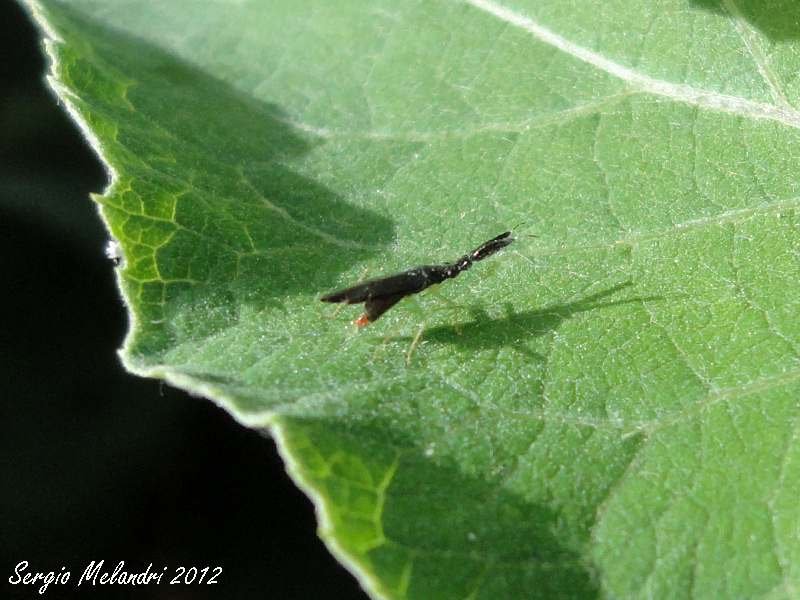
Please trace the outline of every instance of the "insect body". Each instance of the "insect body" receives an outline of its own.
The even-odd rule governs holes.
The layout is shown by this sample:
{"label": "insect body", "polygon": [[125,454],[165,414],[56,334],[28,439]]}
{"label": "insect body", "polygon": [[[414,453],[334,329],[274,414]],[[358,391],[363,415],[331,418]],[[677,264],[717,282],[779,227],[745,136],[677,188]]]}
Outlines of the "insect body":
{"label": "insect body", "polygon": [[470,268],[472,264],[488,257],[509,245],[517,238],[510,238],[511,231],[507,231],[483,244],[454,263],[445,263],[437,265],[422,265],[396,273],[372,279],[324,296],[320,300],[326,302],[353,304],[365,302],[365,309],[363,314],[352,323],[362,325],[375,321],[404,297],[418,293],[433,285],[457,276],[462,272]]}

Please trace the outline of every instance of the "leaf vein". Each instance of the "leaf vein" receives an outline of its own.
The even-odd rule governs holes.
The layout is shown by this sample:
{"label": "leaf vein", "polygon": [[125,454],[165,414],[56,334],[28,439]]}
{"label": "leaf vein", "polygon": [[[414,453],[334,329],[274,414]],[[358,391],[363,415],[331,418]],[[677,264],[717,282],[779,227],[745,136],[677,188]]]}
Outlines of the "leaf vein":
{"label": "leaf vein", "polygon": [[778,106],[756,102],[743,98],[661,80],[645,75],[611,60],[594,51],[573,42],[537,23],[532,19],[490,0],[464,0],[469,4],[525,30],[541,41],[576,58],[626,82],[631,86],[657,95],[674,99],[685,103],[755,118],[762,118],[777,121],[795,128],[800,128],[800,112],[782,103]]}

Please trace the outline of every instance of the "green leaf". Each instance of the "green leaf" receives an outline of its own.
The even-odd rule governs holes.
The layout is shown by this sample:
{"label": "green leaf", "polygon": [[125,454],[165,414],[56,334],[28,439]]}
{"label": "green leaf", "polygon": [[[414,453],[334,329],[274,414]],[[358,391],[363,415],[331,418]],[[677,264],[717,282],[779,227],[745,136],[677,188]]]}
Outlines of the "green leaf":
{"label": "green leaf", "polygon": [[[800,3],[726,0],[603,2],[504,0],[190,2],[83,0],[26,0],[43,29],[52,61],[51,84],[110,168],[111,186],[96,202],[126,261],[117,274],[132,320],[122,357],[128,369],[210,397],[247,425],[272,429],[292,475],[317,503],[322,538],[375,598],[791,598],[800,584],[800,448],[797,401],[800,390],[800,253],[799,237]],[[439,289],[402,303],[367,328],[348,325],[358,307],[346,307],[334,317],[320,295],[370,277],[423,263],[451,261],[522,221],[517,242]]]}

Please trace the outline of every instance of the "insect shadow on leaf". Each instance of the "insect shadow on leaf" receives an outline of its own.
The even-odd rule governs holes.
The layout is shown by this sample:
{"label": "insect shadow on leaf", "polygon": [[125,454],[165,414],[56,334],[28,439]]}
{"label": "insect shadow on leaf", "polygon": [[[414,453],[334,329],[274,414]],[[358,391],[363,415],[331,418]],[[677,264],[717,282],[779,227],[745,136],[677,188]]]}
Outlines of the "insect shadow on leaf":
{"label": "insect shadow on leaf", "polygon": [[[442,325],[425,330],[425,341],[439,345],[453,345],[463,350],[476,351],[488,348],[504,346],[512,348],[531,359],[542,362],[548,358],[533,351],[529,348],[529,341],[556,331],[562,323],[580,313],[631,304],[641,304],[647,302],[654,302],[683,297],[683,294],[668,293],[660,295],[613,297],[635,284],[629,280],[616,283],[601,291],[588,295],[578,293],[575,300],[526,311],[515,311],[510,305],[506,306],[505,314],[501,317],[492,317],[482,310],[477,308],[471,310],[472,320],[465,323],[460,323],[458,328],[452,325]],[[400,339],[411,340],[410,336]]]}

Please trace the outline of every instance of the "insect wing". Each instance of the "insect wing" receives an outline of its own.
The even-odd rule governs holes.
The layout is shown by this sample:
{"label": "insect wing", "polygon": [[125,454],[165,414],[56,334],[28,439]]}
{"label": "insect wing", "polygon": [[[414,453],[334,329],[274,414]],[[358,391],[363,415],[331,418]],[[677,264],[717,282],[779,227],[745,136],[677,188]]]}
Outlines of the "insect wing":
{"label": "insect wing", "polygon": [[[427,279],[421,271],[421,267],[415,267],[405,271],[376,278],[355,285],[322,297],[320,301],[329,302],[343,302],[350,304],[364,302],[372,298],[399,295],[398,300],[404,296],[416,293],[427,287]],[[397,302],[395,301],[380,314]]]}
{"label": "insect wing", "polygon": [[371,323],[375,321],[403,298],[407,295],[404,294],[399,294],[395,295],[375,297],[371,298],[366,301],[364,314],[366,317],[367,322]]}
{"label": "insect wing", "polygon": [[369,298],[369,294],[371,281],[367,281],[326,295],[320,298],[320,301],[336,303],[345,302],[348,304],[363,302]]}

